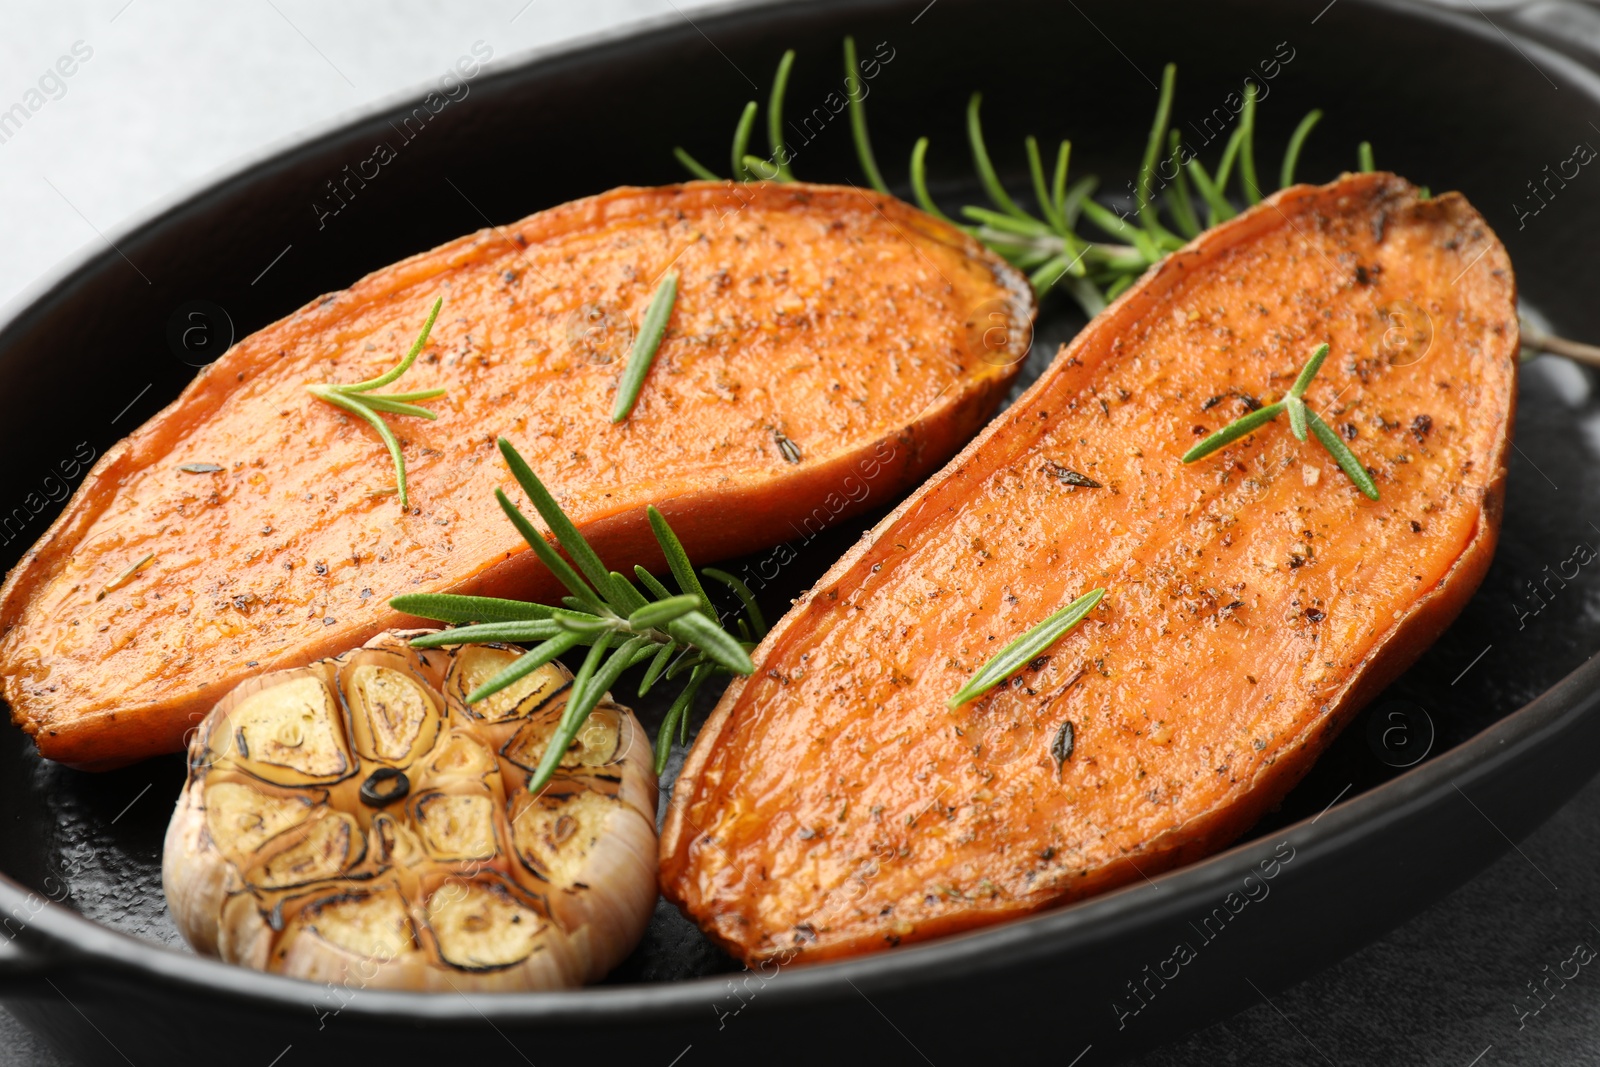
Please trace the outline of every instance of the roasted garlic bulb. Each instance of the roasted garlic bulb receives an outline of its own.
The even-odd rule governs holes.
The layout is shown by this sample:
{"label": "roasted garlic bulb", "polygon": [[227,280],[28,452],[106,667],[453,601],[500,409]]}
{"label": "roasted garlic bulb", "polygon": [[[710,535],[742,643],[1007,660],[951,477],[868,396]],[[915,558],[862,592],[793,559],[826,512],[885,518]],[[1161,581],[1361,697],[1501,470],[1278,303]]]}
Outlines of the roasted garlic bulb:
{"label": "roasted garlic bulb", "polygon": [[165,894],[180,931],[197,950],[252,967],[318,981],[355,981],[372,988],[467,990],[541,989],[576,985],[600,978],[634,948],[656,903],[656,783],[649,745],[631,711],[606,699],[595,709],[548,786],[536,796],[525,788],[564,709],[571,675],[554,663],[473,706],[463,698],[515,659],[520,650],[488,644],[422,651],[408,647],[409,632],[386,632],[356,651],[306,667],[268,673],[240,685],[215,706],[190,742],[188,780],[167,833],[163,869]]}

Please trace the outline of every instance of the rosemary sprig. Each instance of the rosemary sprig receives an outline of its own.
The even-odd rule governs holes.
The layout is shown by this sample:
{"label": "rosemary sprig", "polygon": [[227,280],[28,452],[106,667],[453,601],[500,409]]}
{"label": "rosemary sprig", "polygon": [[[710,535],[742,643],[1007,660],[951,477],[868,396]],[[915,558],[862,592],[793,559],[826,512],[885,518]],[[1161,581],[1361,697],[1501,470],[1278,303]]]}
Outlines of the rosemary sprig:
{"label": "rosemary sprig", "polygon": [[378,377],[356,383],[307,385],[307,390],[315,397],[360,417],[376,430],[386,447],[396,468],[398,497],[403,510],[408,504],[406,469],[399,442],[379,413],[415,416],[432,420],[438,418],[435,412],[419,406],[413,402],[437,398],[447,392],[445,388],[388,394],[376,394],[372,391],[392,384],[409,370],[424,346],[442,306],[442,297],[435,302],[421,331],[408,353],[397,365]]}
{"label": "rosemary sprig", "polygon": [[428,648],[482,641],[503,641],[533,645],[526,653],[466,697],[470,704],[483,700],[577,647],[589,649],[574,678],[560,723],[527,787],[533,792],[543,788],[599,701],[627,667],[649,663],[637,692],[642,697],[663,677],[674,679],[687,671],[689,679],[660,726],[655,749],[657,774],[663,772],[675,733],[686,740],[688,711],[701,684],[718,672],[749,675],[754,669],[748,652],[765,633],[765,625],[747,589],[736,578],[707,569],[707,575],[728,584],[745,604],[745,615],[738,620],[742,640],[725,631],[678,538],[657,508],[647,508],[648,517],[680,592],[675,595],[641,566],[634,571],[644,591],[622,574],[609,570],[510,442],[502,437],[498,445],[511,471],[567,556],[563,557],[501,490],[495,493],[502,508],[535,553],[570,592],[561,607],[505,599],[430,593],[401,595],[390,600],[390,607],[407,614],[460,626],[412,640],[413,647]]}
{"label": "rosemary sprig", "polygon": [[611,418],[613,425],[625,421],[636,404],[646,377],[654,361],[677,298],[679,276],[676,271],[669,271],[659,283],[642,320],[639,332],[620,380]]}
{"label": "rosemary sprig", "polygon": [[[1068,184],[1071,141],[1061,140],[1048,181],[1038,141],[1030,135],[1024,143],[1037,215],[1027,211],[1003,185],[984,137],[980,118],[981,94],[973,93],[967,109],[967,132],[975,173],[993,207],[966,205],[959,212],[967,231],[1024,272],[1041,295],[1059,285],[1092,317],[1135,282],[1143,272],[1202,231],[1201,219],[1213,226],[1237,214],[1229,190],[1237,183],[1237,198],[1248,205],[1260,202],[1265,194],[1258,181],[1255,140],[1256,86],[1246,82],[1238,120],[1212,173],[1196,155],[1188,154],[1178,131],[1171,128],[1177,69],[1170,63],[1164,70],[1155,113],[1135,183],[1132,211],[1121,215],[1091,198],[1099,181],[1090,175]],[[794,58],[792,49],[781,58],[768,106],[769,158],[747,155],[749,136],[760,106],[750,100],[739,115],[731,156],[735,180],[796,181],[782,137],[784,97]],[[866,182],[879,192],[889,193],[870,140],[853,39],[844,40],[846,86],[852,138]],[[925,212],[951,222],[930,195],[926,172],[929,139],[918,138],[911,153],[908,181],[912,198]],[[1291,136],[1278,169],[1281,188],[1292,185],[1304,143],[1322,115],[1315,110],[1305,117]],[[673,150],[677,160],[699,179],[721,180],[681,147]],[[1370,145],[1363,143],[1358,159],[1362,170],[1373,170]],[[1099,240],[1079,233],[1080,221],[1085,219],[1104,235]],[[1158,190],[1158,169],[1172,174],[1168,189]]]}
{"label": "rosemary sprig", "polygon": [[1079,597],[1010,642],[974,675],[961,689],[948,699],[947,706],[953,709],[984,694],[1024,666],[1079,623],[1103,599],[1105,588],[1097,588]]}
{"label": "rosemary sprig", "polygon": [[1301,443],[1308,440],[1308,432],[1315,437],[1362,493],[1372,500],[1379,500],[1379,492],[1369,473],[1334,430],[1304,403],[1303,396],[1329,353],[1331,347],[1325,343],[1315,349],[1288,392],[1278,401],[1252,411],[1205,438],[1183,455],[1182,462],[1186,464],[1202,458],[1247,435],[1287,411],[1292,433]]}

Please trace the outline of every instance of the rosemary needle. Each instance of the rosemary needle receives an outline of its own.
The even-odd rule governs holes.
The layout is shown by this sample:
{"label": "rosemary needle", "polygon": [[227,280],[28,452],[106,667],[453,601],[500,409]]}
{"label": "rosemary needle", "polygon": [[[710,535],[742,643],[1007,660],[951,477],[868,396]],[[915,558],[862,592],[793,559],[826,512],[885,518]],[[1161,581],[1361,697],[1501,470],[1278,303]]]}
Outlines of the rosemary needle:
{"label": "rosemary needle", "polygon": [[96,597],[96,601],[102,600],[110,593],[127,584],[140,571],[156,557],[152,551],[117,575],[100,590]]}
{"label": "rosemary needle", "polygon": [[864,167],[868,181],[877,192],[889,195],[889,189],[881,174],[874,157],[868,132],[864,105],[865,93],[858,67],[856,46],[853,37],[847,36],[844,41],[845,85],[848,98],[851,127],[859,159]]}
{"label": "rosemary needle", "polygon": [[612,424],[621,423],[627,419],[636,404],[646,377],[654,361],[677,297],[679,274],[675,271],[669,271],[659,284],[645,313],[638,335],[619,383],[611,418]]}
{"label": "rosemary needle", "polygon": [[435,412],[417,405],[414,401],[434,399],[448,392],[443,388],[391,394],[375,394],[373,390],[392,384],[408,371],[425,345],[442,306],[442,297],[435,302],[419,335],[406,355],[392,369],[377,377],[356,383],[308,385],[306,390],[319,399],[354,414],[371,425],[385,445],[395,466],[399,501],[403,510],[408,504],[407,483],[404,459],[398,440],[378,412],[419,417],[432,420],[438,417]]}
{"label": "rosemary needle", "polygon": [[1304,117],[1293,133],[1286,149],[1280,172],[1280,188],[1288,188],[1294,184],[1295,171],[1305,142],[1311,131],[1322,118],[1322,112],[1314,109]]}
{"label": "rosemary needle", "polygon": [[1082,620],[1103,599],[1105,588],[1097,588],[1079,597],[1009,643],[968,681],[962,688],[947,701],[947,706],[953,709],[987,692],[1037,656]]}
{"label": "rosemary needle", "polygon": [[1263,424],[1276,418],[1284,410],[1284,404],[1280,401],[1253,411],[1205,438],[1182,456],[1182,463],[1191,463],[1247,435]]}

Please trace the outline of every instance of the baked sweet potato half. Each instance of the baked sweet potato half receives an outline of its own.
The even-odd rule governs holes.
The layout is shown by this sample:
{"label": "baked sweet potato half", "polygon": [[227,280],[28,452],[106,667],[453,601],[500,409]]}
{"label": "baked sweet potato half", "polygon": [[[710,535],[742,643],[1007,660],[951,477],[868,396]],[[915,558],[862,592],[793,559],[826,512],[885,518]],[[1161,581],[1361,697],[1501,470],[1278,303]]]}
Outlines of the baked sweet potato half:
{"label": "baked sweet potato half", "polygon": [[[395,593],[446,590],[549,600],[562,591],[501,515],[491,491],[518,492],[496,457],[496,434],[511,437],[591,542],[614,567],[661,562],[643,510],[657,504],[698,562],[781,542],[818,510],[828,520],[903,491],[957,451],[993,412],[1022,355],[1033,303],[1026,280],[962,232],[890,198],[839,186],[696,184],[616,190],[471,235],[373,274],[242,340],[194,380],[176,401],[103,456],[50,530],[13,570],[0,594],[0,672],[13,714],[48,758],[98,769],[177,749],[218,697],[252,674],[323,659],[406,621],[386,606]],[[430,404],[439,418],[390,417],[408,460],[411,508],[397,506],[394,469],[371,426],[306,393],[308,383],[363,381],[395,364],[438,297],[444,309],[403,390],[449,389]],[[613,399],[642,312],[669,266],[681,276],[667,332],[629,419],[612,424]]]}
{"label": "baked sweet potato half", "polygon": [[[661,843],[663,891],[714,938],[743,960],[833,958],[966,929],[1091,894],[1204,855],[1241,834],[1298,780],[1346,721],[1439,635],[1479,585],[1496,544],[1514,407],[1518,338],[1514,280],[1505,249],[1459,194],[1427,199],[1394,175],[1369,174],[1283,192],[1176,252],[1088,326],[1019,401],[840,560],[755,651],[756,674],[735,681],[702,731],[678,780]],[[1316,442],[1299,443],[1283,419],[1196,463],[1179,461],[1196,440],[1287,389],[1311,350],[1326,341],[1334,352],[1305,397],[1370,469],[1381,499],[1369,501]],[[1102,586],[1107,593],[1092,614],[996,690],[952,709],[945,703],[999,648],[1081,594]]]}

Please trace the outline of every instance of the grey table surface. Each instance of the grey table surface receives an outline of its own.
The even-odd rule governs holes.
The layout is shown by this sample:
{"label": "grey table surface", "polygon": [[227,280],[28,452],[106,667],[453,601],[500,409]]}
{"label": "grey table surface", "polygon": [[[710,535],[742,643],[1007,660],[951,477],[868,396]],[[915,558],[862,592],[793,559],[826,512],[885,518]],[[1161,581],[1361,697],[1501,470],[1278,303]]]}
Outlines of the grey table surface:
{"label": "grey table surface", "polygon": [[[685,0],[493,0],[454,5],[438,0],[377,0],[353,6],[304,0],[91,0],[4,0],[6,33],[0,35],[0,110],[21,99],[62,56],[75,53],[82,61],[0,146],[0,203],[5,204],[5,246],[0,258],[0,300],[13,300],[53,264],[125,219],[228,164],[379,97],[433,79],[476,41],[485,41],[498,58],[647,18],[692,17],[702,3]],[[1600,783],[1592,783],[1547,823],[1472,881],[1386,936],[1319,974],[1203,1031],[1137,1060],[1140,1067],[1191,1064],[1401,1063],[1445,1067],[1600,1063],[1600,975],[1584,969],[1534,1014],[1528,989],[1584,944],[1600,945]],[[67,1062],[0,1010],[0,1067],[56,1067]],[[1495,10],[1505,4],[1461,0],[1464,7]]]}

